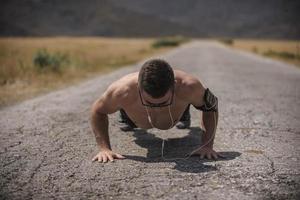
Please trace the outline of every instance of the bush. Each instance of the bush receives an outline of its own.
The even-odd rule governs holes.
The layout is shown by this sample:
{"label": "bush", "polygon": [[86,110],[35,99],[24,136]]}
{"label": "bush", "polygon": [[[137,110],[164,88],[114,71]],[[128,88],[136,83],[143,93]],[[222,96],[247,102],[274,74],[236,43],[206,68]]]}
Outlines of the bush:
{"label": "bush", "polygon": [[280,52],[277,54],[281,57],[289,59],[296,59],[296,54],[295,54],[288,52]]}
{"label": "bush", "polygon": [[298,59],[297,55],[292,53],[283,51],[279,52],[273,51],[274,50],[269,50],[263,53],[263,54],[267,56],[275,56],[280,57],[286,59]]}
{"label": "bush", "polygon": [[170,47],[173,47],[178,46],[183,43],[188,41],[188,39],[180,36],[176,36],[174,37],[168,37],[159,39],[155,41],[152,45],[153,48]]}
{"label": "bush", "polygon": [[234,40],[232,39],[222,39],[218,40],[225,44],[228,45],[233,45],[234,44]]}
{"label": "bush", "polygon": [[255,45],[253,48],[252,46],[252,52],[257,53],[258,53],[258,49]]}
{"label": "bush", "polygon": [[69,63],[69,59],[67,55],[66,54],[62,54],[58,52],[53,54],[48,53],[46,49],[42,49],[37,52],[33,59],[34,66],[39,70],[43,71],[47,71],[49,70],[53,72],[60,72],[63,65]]}

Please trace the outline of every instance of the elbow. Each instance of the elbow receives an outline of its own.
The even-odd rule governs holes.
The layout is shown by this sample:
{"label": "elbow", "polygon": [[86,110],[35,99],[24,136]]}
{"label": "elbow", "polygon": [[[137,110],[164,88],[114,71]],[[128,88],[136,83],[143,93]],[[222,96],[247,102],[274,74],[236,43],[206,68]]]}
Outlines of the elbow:
{"label": "elbow", "polygon": [[108,118],[107,114],[102,114],[104,113],[98,112],[100,111],[96,109],[92,109],[90,113],[90,121],[93,125],[94,124],[104,121],[107,121],[108,119]]}
{"label": "elbow", "polygon": [[91,106],[90,111],[90,115],[92,116],[97,115],[98,111],[97,110],[96,102]]}
{"label": "elbow", "polygon": [[101,112],[101,108],[98,103],[99,102],[95,102],[91,107],[90,109],[90,113],[91,117],[94,117],[106,115],[106,114]]}

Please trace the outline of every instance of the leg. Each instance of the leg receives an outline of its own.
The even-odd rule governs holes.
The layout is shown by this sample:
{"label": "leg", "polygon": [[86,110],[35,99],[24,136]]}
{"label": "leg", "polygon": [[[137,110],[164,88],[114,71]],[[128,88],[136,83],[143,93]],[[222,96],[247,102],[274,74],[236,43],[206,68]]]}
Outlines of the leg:
{"label": "leg", "polygon": [[119,114],[119,120],[117,120],[121,123],[125,123],[126,121],[126,116],[127,116],[124,110],[122,109],[120,109]]}
{"label": "leg", "polygon": [[190,103],[185,110],[179,121],[176,126],[179,129],[184,129],[189,128],[191,123],[190,118],[191,118],[190,113]]}

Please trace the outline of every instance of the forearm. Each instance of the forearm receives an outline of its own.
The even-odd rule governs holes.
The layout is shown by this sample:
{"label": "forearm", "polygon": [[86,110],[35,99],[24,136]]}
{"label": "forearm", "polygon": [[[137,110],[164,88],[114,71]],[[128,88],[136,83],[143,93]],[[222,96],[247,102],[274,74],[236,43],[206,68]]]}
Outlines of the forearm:
{"label": "forearm", "polygon": [[203,123],[205,131],[205,132],[202,137],[202,144],[207,144],[204,146],[210,147],[212,148],[213,146],[215,134],[216,128],[217,130],[218,118],[218,112],[203,112]]}
{"label": "forearm", "polygon": [[98,145],[101,150],[106,149],[110,149],[111,151],[111,148],[108,131],[109,121],[108,123],[108,118],[107,114],[101,114],[96,112],[92,112],[91,120],[91,124],[93,131],[95,135],[96,141]]}

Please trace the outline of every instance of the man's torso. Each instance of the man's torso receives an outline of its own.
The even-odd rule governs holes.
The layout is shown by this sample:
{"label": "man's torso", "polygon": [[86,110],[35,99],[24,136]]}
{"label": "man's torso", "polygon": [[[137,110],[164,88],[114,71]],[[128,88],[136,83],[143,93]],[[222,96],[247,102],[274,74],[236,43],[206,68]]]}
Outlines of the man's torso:
{"label": "man's torso", "polygon": [[[173,119],[173,123],[169,113],[169,107],[153,108],[148,107],[148,112],[150,116],[152,124],[155,128],[164,129],[168,129],[175,125],[179,120],[186,108],[190,103],[187,96],[189,92],[188,89],[190,82],[194,77],[182,71],[174,70],[175,80],[175,85],[173,102],[170,106],[170,111]],[[121,93],[122,93],[122,99],[120,99],[120,109],[124,110],[132,121],[139,127],[145,129],[153,128],[148,118],[146,107],[142,105],[138,90],[138,71],[127,75],[122,78],[114,83],[118,85]]]}

